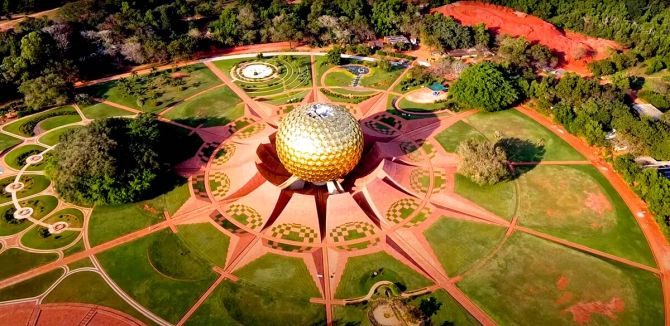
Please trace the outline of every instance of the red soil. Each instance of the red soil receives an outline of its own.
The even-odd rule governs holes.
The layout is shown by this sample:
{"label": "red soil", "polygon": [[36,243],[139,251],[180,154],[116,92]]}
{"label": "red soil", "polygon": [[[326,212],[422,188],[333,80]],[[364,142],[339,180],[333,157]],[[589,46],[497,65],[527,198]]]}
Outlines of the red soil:
{"label": "red soil", "polygon": [[483,22],[490,31],[516,37],[522,36],[533,43],[539,43],[548,47],[558,54],[561,59],[560,67],[582,74],[590,74],[586,66],[589,62],[606,58],[612,48],[618,50],[623,48],[614,41],[590,37],[569,31],[564,32],[552,24],[537,17],[522,13],[506,7],[476,2],[463,1],[433,9],[432,12],[438,12],[452,17],[465,25],[475,25]]}
{"label": "red soil", "polygon": [[624,300],[614,297],[608,302],[597,301],[578,303],[564,310],[571,313],[575,322],[581,325],[587,324],[590,320],[592,314],[599,314],[605,316],[611,320],[616,320],[616,314],[624,311]]}
{"label": "red soil", "polygon": [[555,302],[558,305],[562,305],[572,300],[573,296],[574,295],[570,292],[567,292],[562,295],[562,296],[558,298]]}
{"label": "red soil", "polygon": [[585,206],[592,210],[600,216],[602,216],[606,213],[612,210],[611,204],[607,197],[602,193],[589,193],[585,201]]}
{"label": "red soil", "polygon": [[188,77],[188,74],[180,72],[175,72],[171,74],[171,77],[175,79],[179,79],[183,78]]}
{"label": "red soil", "polygon": [[569,284],[569,280],[566,276],[562,276],[557,280],[556,285],[557,289],[562,290],[566,289]]}

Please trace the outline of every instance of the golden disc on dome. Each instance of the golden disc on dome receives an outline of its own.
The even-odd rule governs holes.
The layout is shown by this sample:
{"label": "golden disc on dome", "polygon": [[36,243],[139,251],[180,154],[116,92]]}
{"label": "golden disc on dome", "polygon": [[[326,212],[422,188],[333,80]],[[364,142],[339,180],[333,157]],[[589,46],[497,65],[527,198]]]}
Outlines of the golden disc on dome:
{"label": "golden disc on dome", "polygon": [[276,147],[279,158],[286,169],[291,173],[302,180],[317,183],[321,183],[337,179],[347,174],[354,168],[361,158],[363,149],[363,135],[359,123],[348,110],[342,107],[329,104],[313,103],[298,107],[290,112],[281,120],[276,137]]}

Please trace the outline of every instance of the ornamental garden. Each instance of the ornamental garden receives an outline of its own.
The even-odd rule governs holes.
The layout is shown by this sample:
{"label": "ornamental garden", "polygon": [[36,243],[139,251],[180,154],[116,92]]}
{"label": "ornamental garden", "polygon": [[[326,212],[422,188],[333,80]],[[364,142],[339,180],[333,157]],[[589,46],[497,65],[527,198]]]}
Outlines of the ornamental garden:
{"label": "ornamental garden", "polygon": [[[412,60],[392,60],[390,67],[380,63],[388,58],[344,57],[336,65],[322,53],[253,53],[212,59],[88,85],[80,89],[81,101],[29,115],[2,126],[0,137],[3,173],[0,182],[0,291],[1,309],[12,309],[23,304],[83,303],[105,306],[118,324],[238,324],[247,325],[326,324],[418,324],[425,319],[436,325],[512,324],[522,320],[527,324],[664,324],[664,309],[659,267],[636,219],[619,192],[584,150],[571,146],[561,129],[519,107],[493,113],[451,106],[447,99],[452,83],[413,83]],[[154,113],[160,129],[173,136],[159,139],[170,151],[170,169],[155,169],[168,180],[129,203],[66,200],[50,176],[51,161],[64,154],[58,149],[81,131],[109,118],[130,119]],[[359,121],[366,141],[361,163],[342,181],[343,193],[330,193],[314,188],[299,190],[278,187],[288,176],[278,169],[273,136],[282,117],[299,105],[316,102],[343,106]],[[508,177],[493,184],[481,184],[460,173],[459,155],[462,144],[473,139],[516,144],[516,151],[507,155]]]}

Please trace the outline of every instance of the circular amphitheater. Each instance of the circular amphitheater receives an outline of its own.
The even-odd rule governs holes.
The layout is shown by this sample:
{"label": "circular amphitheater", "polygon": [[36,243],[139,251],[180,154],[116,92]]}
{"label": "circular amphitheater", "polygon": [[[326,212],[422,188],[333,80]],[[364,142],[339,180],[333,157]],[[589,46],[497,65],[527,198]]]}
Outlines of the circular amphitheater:
{"label": "circular amphitheater", "polygon": [[308,86],[311,81],[311,77],[309,65],[305,65],[305,61],[302,59],[279,57],[257,60],[244,61],[234,66],[231,71],[231,75],[234,81],[246,92],[252,97],[266,97],[301,88]]}

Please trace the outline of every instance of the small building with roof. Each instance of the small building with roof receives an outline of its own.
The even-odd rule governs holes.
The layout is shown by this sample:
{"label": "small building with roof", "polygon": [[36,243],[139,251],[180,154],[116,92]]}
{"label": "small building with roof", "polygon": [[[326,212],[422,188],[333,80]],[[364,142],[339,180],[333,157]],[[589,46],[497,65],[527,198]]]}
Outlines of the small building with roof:
{"label": "small building with roof", "polygon": [[660,119],[663,114],[660,110],[655,107],[654,105],[646,103],[636,103],[632,105],[635,110],[636,110],[640,117],[647,117],[651,119],[655,120]]}
{"label": "small building with roof", "polygon": [[428,86],[428,87],[432,92],[434,96],[440,96],[442,93],[443,92],[447,90],[447,87],[440,83],[436,82],[434,82],[434,83]]}

